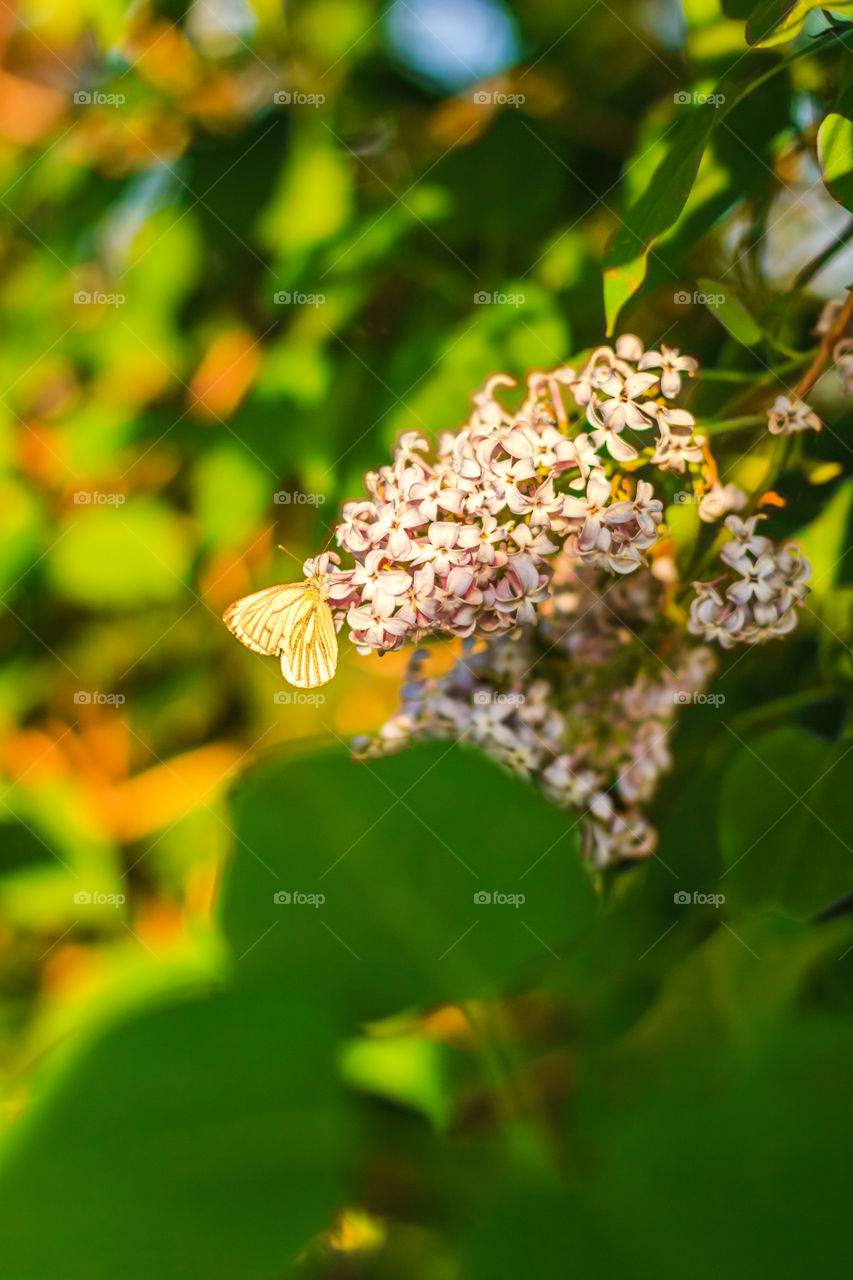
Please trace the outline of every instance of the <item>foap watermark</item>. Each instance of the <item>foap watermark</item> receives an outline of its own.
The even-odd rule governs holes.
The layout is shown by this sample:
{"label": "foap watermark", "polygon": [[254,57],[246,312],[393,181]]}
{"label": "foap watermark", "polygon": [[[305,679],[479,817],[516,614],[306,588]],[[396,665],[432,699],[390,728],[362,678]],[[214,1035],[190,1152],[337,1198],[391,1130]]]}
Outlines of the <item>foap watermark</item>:
{"label": "foap watermark", "polygon": [[323,705],[326,699],[324,694],[313,692],[306,692],[298,690],[277,691],[274,695],[273,700],[276,705],[302,705],[319,707]]}
{"label": "foap watermark", "polygon": [[83,491],[74,492],[73,500],[76,505],[103,505],[122,506],[126,500],[126,495],[118,493],[108,493],[100,491]]}
{"label": "foap watermark", "polygon": [[676,305],[703,305],[714,308],[724,306],[727,297],[722,293],[707,293],[698,290],[694,291],[681,290],[674,293],[674,301]]}
{"label": "foap watermark", "polygon": [[319,506],[325,504],[326,496],[321,493],[307,493],[299,491],[277,491],[274,495],[274,504],[279,505],[296,505]]}
{"label": "foap watermark", "polygon": [[505,893],[498,891],[476,891],[473,896],[474,905],[487,905],[512,906],[516,909],[525,903],[527,897],[521,893]]}
{"label": "foap watermark", "polygon": [[288,91],[283,90],[273,93],[273,100],[276,105],[296,105],[316,107],[322,106],[326,101],[326,96],[321,93],[306,93],[299,91]]}
{"label": "foap watermark", "polygon": [[78,90],[73,94],[73,102],[78,105],[103,105],[117,107],[123,106],[127,99],[125,95],[120,93],[106,93],[97,90],[93,91]]}
{"label": "foap watermark", "polygon": [[510,293],[479,291],[474,294],[473,300],[475,305],[500,305],[518,308],[524,305],[526,301],[526,295],[519,293]]}
{"label": "foap watermark", "polygon": [[718,909],[726,902],[726,895],[722,893],[708,894],[697,891],[690,892],[686,891],[675,891],[673,898],[675,905],[711,905]]}
{"label": "foap watermark", "polygon": [[677,705],[708,705],[716,707],[724,706],[726,700],[725,695],[719,693],[691,692],[680,690],[673,695],[673,702]]}
{"label": "foap watermark", "polygon": [[294,890],[295,891],[276,891],[273,896],[274,903],[278,905],[305,905],[317,908],[326,902],[326,896],[321,893],[306,893]]}
{"label": "foap watermark", "polygon": [[721,106],[725,104],[726,99],[725,95],[718,93],[705,93],[698,91],[676,91],[673,96],[674,103],[678,105],[694,104],[699,105]]}
{"label": "foap watermark", "polygon": [[124,705],[126,701],[126,696],[118,693],[104,693],[97,691],[77,690],[74,695],[73,700],[75,705],[93,705],[114,706],[118,707]]}
{"label": "foap watermark", "polygon": [[526,100],[526,95],[519,93],[508,93],[497,91],[478,90],[473,93],[473,102],[478,105],[492,105],[516,107],[522,106]]}
{"label": "foap watermark", "polygon": [[126,295],[119,293],[108,293],[101,291],[88,291],[82,290],[74,293],[73,300],[75,305],[113,306],[117,308],[126,302]]}
{"label": "foap watermark", "polygon": [[525,694],[510,692],[503,692],[481,689],[474,692],[472,699],[473,704],[479,706],[493,705],[514,707],[521,706],[525,703]]}
{"label": "foap watermark", "polygon": [[276,305],[288,305],[320,307],[326,303],[326,296],[320,293],[308,293],[284,291],[277,291],[274,295],[274,301]]}
{"label": "foap watermark", "polygon": [[74,894],[74,904],[79,905],[109,905],[117,908],[126,902],[126,895],[122,893],[106,893],[98,891],[79,891]]}

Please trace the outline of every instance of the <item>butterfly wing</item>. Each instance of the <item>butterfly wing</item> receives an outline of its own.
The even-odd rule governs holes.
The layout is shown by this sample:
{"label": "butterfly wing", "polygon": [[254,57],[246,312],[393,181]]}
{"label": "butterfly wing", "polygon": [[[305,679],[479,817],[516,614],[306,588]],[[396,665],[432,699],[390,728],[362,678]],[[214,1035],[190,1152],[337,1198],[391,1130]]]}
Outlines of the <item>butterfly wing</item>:
{"label": "butterfly wing", "polygon": [[299,582],[272,586],[237,600],[226,609],[222,616],[225,623],[235,636],[247,647],[254,652],[266,656],[274,656],[283,650],[293,614],[300,604],[306,602],[307,583]]}
{"label": "butterfly wing", "polygon": [[281,656],[281,670],[286,681],[299,688],[313,688],[328,682],[335,674],[338,652],[337,638],[331,608],[314,590],[309,589],[303,602],[289,615],[286,639]]}

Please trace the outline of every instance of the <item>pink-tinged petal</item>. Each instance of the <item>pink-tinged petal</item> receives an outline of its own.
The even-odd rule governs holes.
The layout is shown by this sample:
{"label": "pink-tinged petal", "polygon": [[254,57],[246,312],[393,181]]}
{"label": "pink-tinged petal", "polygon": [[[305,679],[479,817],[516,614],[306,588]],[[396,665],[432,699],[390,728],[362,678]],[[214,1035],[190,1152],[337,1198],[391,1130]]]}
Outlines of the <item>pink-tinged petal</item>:
{"label": "pink-tinged petal", "polygon": [[671,369],[664,369],[660,378],[661,393],[667,398],[673,398],[679,394],[681,387],[681,378],[678,371]]}
{"label": "pink-tinged petal", "polygon": [[654,368],[658,368],[662,367],[664,362],[660,353],[653,351],[646,351],[640,358],[638,362],[638,370],[642,371]]}
{"label": "pink-tinged petal", "polygon": [[595,507],[602,507],[607,501],[610,495],[610,485],[603,472],[594,472],[590,478],[587,490],[588,501]]}
{"label": "pink-tinged petal", "polygon": [[372,624],[373,618],[373,614],[371,610],[363,606],[358,607],[352,607],[348,610],[347,619],[347,623],[351,630],[356,631],[362,631],[368,628]]}
{"label": "pink-tinged petal", "polygon": [[412,545],[411,539],[404,529],[392,529],[388,538],[388,551],[390,556],[394,559],[401,559],[407,555]]}
{"label": "pink-tinged petal", "polygon": [[406,593],[411,585],[411,578],[409,574],[401,570],[390,570],[381,572],[377,581],[377,592],[381,590],[383,594],[393,597]]}
{"label": "pink-tinged petal", "polygon": [[429,541],[434,547],[448,549],[455,545],[458,527],[455,523],[434,521],[430,525],[428,531]]}
{"label": "pink-tinged petal", "polygon": [[511,456],[519,459],[532,457],[534,450],[533,445],[525,433],[521,431],[511,431],[502,442],[502,446],[505,452]]}
{"label": "pink-tinged petal", "polygon": [[589,505],[584,499],[569,495],[564,495],[562,505],[562,515],[567,518],[572,519],[583,519],[587,514]]}
{"label": "pink-tinged petal", "polygon": [[602,529],[602,525],[600,519],[596,516],[589,516],[585,522],[578,539],[578,546],[581,551],[591,551],[596,545]]}
{"label": "pink-tinged petal", "polygon": [[457,488],[448,488],[440,490],[437,500],[439,508],[457,515],[462,515],[465,500],[469,496],[464,490]]}
{"label": "pink-tinged petal", "polygon": [[627,425],[636,430],[646,430],[653,424],[642,406],[630,403],[625,406],[625,417]]}
{"label": "pink-tinged petal", "polygon": [[601,411],[605,425],[608,430],[617,432],[622,429],[625,423],[625,406],[622,401],[614,399],[603,403]]}
{"label": "pink-tinged petal", "polygon": [[631,461],[637,458],[638,454],[635,448],[629,445],[617,435],[609,432],[606,443],[608,450],[612,457],[618,461]]}
{"label": "pink-tinged petal", "polygon": [[726,593],[728,598],[737,604],[747,604],[752,596],[753,590],[753,584],[745,579],[740,581],[733,583],[728,587]]}
{"label": "pink-tinged petal", "polygon": [[635,399],[643,395],[657,382],[657,375],[646,372],[639,372],[629,376],[626,380],[625,385],[625,394],[628,399]]}
{"label": "pink-tinged petal", "polygon": [[538,587],[539,579],[538,570],[532,561],[525,555],[510,557],[509,566],[510,570],[518,580],[521,589],[525,592],[533,591]]}
{"label": "pink-tinged petal", "polygon": [[474,580],[474,575],[470,570],[459,567],[455,567],[450,570],[447,576],[445,584],[446,589],[450,594],[462,597],[468,591]]}
{"label": "pink-tinged petal", "polygon": [[532,503],[530,499],[526,495],[522,494],[515,484],[511,484],[507,486],[505,498],[507,507],[515,514],[520,515],[525,515],[530,511]]}
{"label": "pink-tinged petal", "polygon": [[610,505],[603,514],[604,521],[609,525],[616,525],[628,522],[634,518],[636,513],[634,502],[627,500],[623,500]]}
{"label": "pink-tinged petal", "polygon": [[665,412],[665,418],[666,424],[670,427],[688,428],[692,429],[695,425],[695,418],[688,411],[680,409],[667,409]]}
{"label": "pink-tinged petal", "polygon": [[636,362],[642,357],[644,350],[641,340],[636,335],[630,334],[622,334],[617,340],[615,346],[616,353],[619,358],[631,362]]}

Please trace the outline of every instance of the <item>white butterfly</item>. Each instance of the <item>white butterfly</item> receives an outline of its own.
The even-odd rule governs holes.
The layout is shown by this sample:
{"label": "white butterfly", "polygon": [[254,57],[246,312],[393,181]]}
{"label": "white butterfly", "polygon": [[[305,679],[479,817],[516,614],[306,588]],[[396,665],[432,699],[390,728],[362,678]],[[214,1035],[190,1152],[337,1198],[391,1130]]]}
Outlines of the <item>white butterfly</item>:
{"label": "white butterfly", "polygon": [[222,616],[227,626],[242,643],[258,654],[280,657],[282,674],[285,680],[298,688],[312,688],[328,682],[335,674],[338,652],[337,638],[324,575],[315,572],[301,582],[275,585],[242,598],[227,607]]}

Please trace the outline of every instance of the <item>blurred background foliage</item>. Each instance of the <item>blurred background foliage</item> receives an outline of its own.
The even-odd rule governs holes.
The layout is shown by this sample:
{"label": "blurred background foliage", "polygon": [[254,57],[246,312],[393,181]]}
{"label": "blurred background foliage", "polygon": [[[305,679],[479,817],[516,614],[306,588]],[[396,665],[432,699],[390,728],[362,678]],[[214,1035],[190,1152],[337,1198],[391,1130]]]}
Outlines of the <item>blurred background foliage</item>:
{"label": "blurred background foliage", "polygon": [[[837,1275],[843,1246],[840,1063],[850,1061],[848,920],[811,921],[850,887],[846,720],[850,676],[849,413],[831,375],[813,398],[827,424],[776,485],[790,499],[775,528],[800,533],[815,566],[815,591],[796,641],[740,659],[726,685],[727,729],[707,709],[691,708],[679,741],[680,769],[661,801],[665,859],[619,881],[597,907],[562,817],[474,757],[411,754],[363,772],[342,761],[339,742],[378,725],[394,706],[407,655],[344,659],[323,703],[281,704],[277,668],[249,658],[218,621],[229,600],[293,573],[277,545],[308,556],[401,429],[452,430],[485,376],[556,364],[600,340],[614,323],[699,354],[708,372],[692,409],[706,417],[755,414],[780,390],[778,367],[812,349],[819,306],[853,281],[849,5],[703,0],[518,0],[309,0],[215,0],[125,4],[115,0],[25,0],[0,7],[0,367],[0,772],[0,1096],[7,1133],[4,1233],[13,1276],[284,1277],[294,1256],[309,1275],[546,1276],[579,1264],[587,1275],[800,1275],[819,1258]],[[449,889],[446,841],[469,850],[484,883],[521,875],[514,857],[528,831],[555,845],[525,930],[480,918],[473,942],[437,960],[471,922],[470,885]],[[340,919],[276,929],[274,881],[316,890],[316,876],[387,807],[387,790],[411,796],[361,848]],[[767,444],[733,434],[726,476],[754,489],[768,470]],[[673,912],[673,888],[711,892],[729,864],[729,911]],[[270,750],[273,761],[250,774],[229,811],[226,790],[249,761]],[[783,1189],[799,1217],[777,1215]],[[89,892],[125,902],[75,902]]]}

